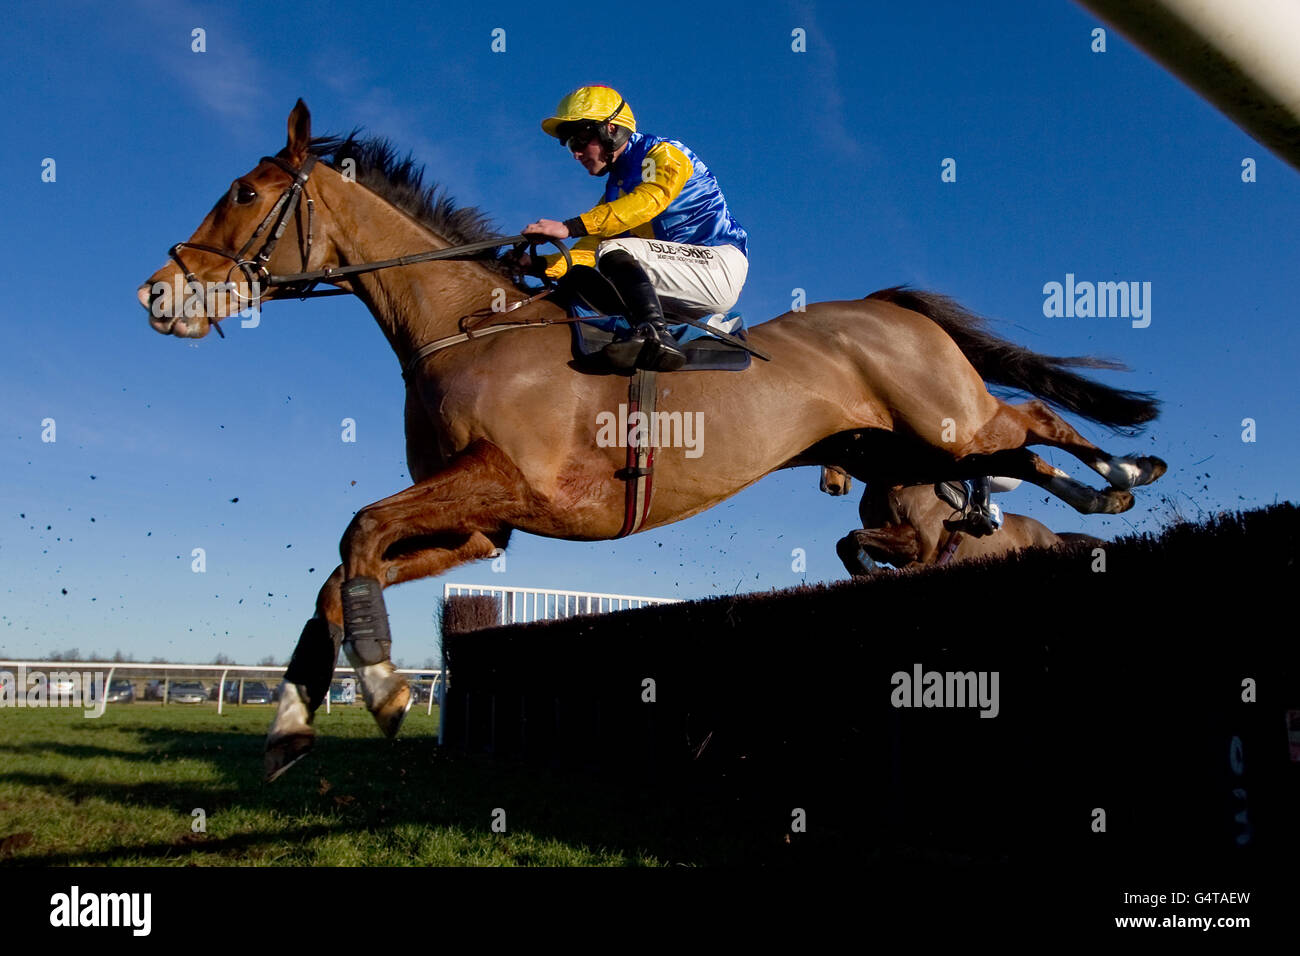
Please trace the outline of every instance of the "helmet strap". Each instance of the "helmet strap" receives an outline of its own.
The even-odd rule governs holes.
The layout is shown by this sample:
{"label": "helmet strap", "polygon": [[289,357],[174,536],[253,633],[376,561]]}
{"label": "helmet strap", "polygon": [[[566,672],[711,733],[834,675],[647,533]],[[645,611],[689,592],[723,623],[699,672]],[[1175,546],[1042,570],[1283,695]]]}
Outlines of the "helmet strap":
{"label": "helmet strap", "polygon": [[608,130],[608,122],[602,123],[597,132],[597,137],[602,147],[602,159],[605,164],[604,174],[608,174],[614,161],[614,153],[626,142],[630,132],[624,127],[615,125],[615,134],[610,134]]}

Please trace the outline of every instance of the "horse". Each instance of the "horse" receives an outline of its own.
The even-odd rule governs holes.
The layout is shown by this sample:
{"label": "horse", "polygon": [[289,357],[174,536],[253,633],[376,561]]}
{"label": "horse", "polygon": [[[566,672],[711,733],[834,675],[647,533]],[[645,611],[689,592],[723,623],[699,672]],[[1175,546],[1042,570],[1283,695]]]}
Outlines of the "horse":
{"label": "horse", "polygon": [[[608,540],[624,531],[626,448],[597,440],[597,423],[627,401],[627,377],[589,372],[574,360],[566,310],[513,279],[505,257],[482,255],[483,247],[504,245],[477,210],[460,208],[422,183],[423,169],[396,157],[388,141],[352,135],[312,140],[310,111],[300,98],[288,116],[286,145],[234,180],[194,232],[136,292],[156,333],[198,339],[249,305],[303,296],[317,280],[360,299],[383,332],[405,377],[405,446],[412,486],[359,509],[341,536],[339,564],[322,587],[290,661],[265,748],[265,774],[272,780],[312,749],[312,717],[328,690],[340,645],[356,670],[367,706],[384,735],[395,736],[411,703],[410,688],[394,667],[382,589],[500,554],[514,530],[561,540]],[[1135,504],[1130,489],[1157,480],[1168,467],[1157,457],[1111,455],[1082,437],[1050,404],[1117,429],[1135,430],[1159,414],[1153,395],[1110,388],[1068,369],[1117,367],[1104,359],[1040,356],[991,334],[982,319],[941,295],[894,287],[857,300],[812,303],[749,329],[749,342],[772,358],[738,371],[679,371],[661,379],[659,410],[696,415],[710,430],[702,455],[677,447],[654,448],[654,493],[640,530],[659,528],[704,512],[782,467],[834,464],[863,481],[910,484],[998,473],[1024,478],[1087,514],[1124,512]],[[1028,450],[1031,443],[1060,447],[1100,474],[1110,486],[1100,491],[1068,477]],[[1019,405],[1002,401],[988,392],[986,380],[1036,397]],[[478,258],[418,258],[413,250],[459,251]]]}
{"label": "horse", "polygon": [[[978,536],[963,532],[951,505],[940,497],[932,485],[898,486],[878,490],[868,485],[859,504],[859,514],[863,527],[838,540],[835,550],[850,575],[866,577],[879,571],[876,562],[885,562],[899,569],[911,566],[946,565],[977,558],[1002,556],[1029,547],[1049,548],[1075,544],[1103,545],[1103,541],[1087,534],[1051,531],[1046,525],[1025,515],[1006,513],[1002,527],[992,535]],[[843,470],[833,466],[822,467],[820,490],[837,497],[849,493],[852,480]]]}

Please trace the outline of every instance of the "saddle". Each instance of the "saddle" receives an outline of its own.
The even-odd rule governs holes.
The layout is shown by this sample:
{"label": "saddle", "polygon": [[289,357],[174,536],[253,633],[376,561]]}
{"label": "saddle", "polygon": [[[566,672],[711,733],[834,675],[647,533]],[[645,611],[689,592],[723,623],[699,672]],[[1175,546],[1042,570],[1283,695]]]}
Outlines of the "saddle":
{"label": "saddle", "polygon": [[[583,320],[572,323],[574,360],[587,372],[613,372],[601,353],[607,344],[632,330],[625,304],[612,284],[593,267],[574,264],[560,280],[552,299],[564,307],[568,315]],[[751,354],[735,345],[709,336],[704,330],[685,323],[671,324],[672,317],[665,309],[669,330],[685,353],[687,362],[678,371],[701,370],[741,371],[751,366]],[[728,313],[718,330],[745,339],[743,320],[738,312]]]}

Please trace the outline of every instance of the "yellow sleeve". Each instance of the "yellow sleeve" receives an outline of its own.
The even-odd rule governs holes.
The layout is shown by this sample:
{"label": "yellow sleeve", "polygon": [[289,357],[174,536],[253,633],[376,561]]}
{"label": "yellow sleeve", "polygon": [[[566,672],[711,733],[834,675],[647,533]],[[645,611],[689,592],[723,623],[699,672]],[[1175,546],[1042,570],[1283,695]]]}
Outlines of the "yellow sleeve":
{"label": "yellow sleeve", "polygon": [[628,193],[610,202],[601,203],[580,217],[590,236],[605,238],[619,235],[647,222],[663,212],[678,195],[693,172],[693,165],[687,156],[678,148],[665,141],[658,144],[648,151],[643,161],[642,173],[644,181]]}
{"label": "yellow sleeve", "polygon": [[[596,259],[595,250],[601,241],[600,237],[591,236],[580,238],[570,247],[569,251],[573,264],[596,267]],[[567,270],[567,265],[562,254],[558,253],[537,257],[547,263],[546,275],[552,278],[560,278]]]}

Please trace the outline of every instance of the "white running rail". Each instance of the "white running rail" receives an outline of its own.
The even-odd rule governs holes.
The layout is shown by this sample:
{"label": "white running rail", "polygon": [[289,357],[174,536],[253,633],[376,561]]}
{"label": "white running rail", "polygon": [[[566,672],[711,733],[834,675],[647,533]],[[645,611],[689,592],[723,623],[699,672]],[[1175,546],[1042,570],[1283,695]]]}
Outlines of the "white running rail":
{"label": "white running rail", "polygon": [[553,589],[509,587],[446,583],[444,587],[444,600],[453,596],[484,595],[495,597],[499,604],[501,625],[541,620],[565,618],[585,614],[597,614],[656,605],[680,603],[677,599]]}

